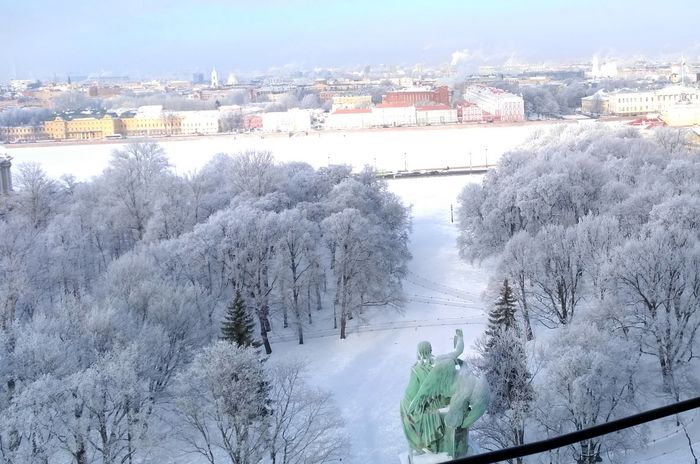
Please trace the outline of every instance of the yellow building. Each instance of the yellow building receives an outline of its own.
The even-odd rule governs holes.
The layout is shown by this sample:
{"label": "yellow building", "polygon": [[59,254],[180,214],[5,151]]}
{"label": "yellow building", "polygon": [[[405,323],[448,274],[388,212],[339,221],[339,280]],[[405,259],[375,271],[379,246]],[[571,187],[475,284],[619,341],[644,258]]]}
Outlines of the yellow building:
{"label": "yellow building", "polygon": [[353,96],[333,96],[332,105],[332,111],[348,109],[364,109],[371,108],[372,104],[372,100],[370,95],[357,95]]}
{"label": "yellow building", "polygon": [[117,125],[115,119],[110,116],[105,116],[101,118],[85,118],[65,119],[58,117],[51,121],[44,122],[44,130],[49,139],[60,140],[70,139],[77,140],[100,139],[117,133],[115,130]]}
{"label": "yellow building", "polygon": [[160,117],[152,117],[142,118],[138,117],[126,118],[121,119],[119,125],[119,133],[125,136],[156,136],[179,135],[182,130],[182,118],[173,114],[165,114]]}

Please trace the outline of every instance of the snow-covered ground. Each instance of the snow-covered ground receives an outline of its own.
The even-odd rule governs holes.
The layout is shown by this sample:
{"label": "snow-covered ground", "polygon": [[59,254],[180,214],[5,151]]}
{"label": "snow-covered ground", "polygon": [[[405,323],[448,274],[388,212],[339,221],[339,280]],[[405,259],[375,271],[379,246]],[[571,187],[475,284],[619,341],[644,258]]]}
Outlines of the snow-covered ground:
{"label": "snow-covered ground", "polygon": [[[502,153],[516,147],[533,134],[548,127],[544,123],[507,126],[494,125],[456,126],[441,128],[416,128],[342,132],[311,132],[290,137],[280,134],[262,136],[257,134],[212,136],[183,140],[161,139],[157,140],[165,149],[177,173],[188,173],[200,168],[217,153],[237,153],[248,149],[271,150],[278,161],[305,161],[317,168],[329,164],[350,164],[359,169],[366,164],[381,170],[395,171],[404,169],[439,168],[469,165],[470,157],[473,165],[494,164]],[[0,146],[0,151],[10,154],[16,163],[31,161],[41,163],[45,171],[53,178],[69,173],[82,180],[100,173],[108,163],[111,152],[122,144],[87,144],[69,145],[57,142],[48,146],[12,145]]]}
{"label": "snow-covered ground", "polygon": [[410,247],[414,258],[409,264],[410,274],[404,288],[409,298],[402,313],[386,309],[379,310],[369,318],[369,329],[378,325],[382,330],[352,330],[345,341],[338,340],[338,335],[308,339],[302,347],[291,341],[273,345],[275,360],[302,359],[308,362],[311,380],[320,386],[333,391],[352,439],[353,450],[352,463],[398,463],[398,455],[406,449],[399,416],[399,404],[408,380],[411,366],[415,361],[417,344],[424,339],[432,343],[434,352],[438,354],[452,351],[452,338],[456,328],[463,328],[467,353],[472,343],[484,330],[486,304],[481,300],[492,271],[490,263],[470,265],[458,259],[456,244],[457,230],[450,221],[450,205],[467,182],[481,182],[481,176],[394,180],[389,183],[390,189],[413,207],[414,220]]}

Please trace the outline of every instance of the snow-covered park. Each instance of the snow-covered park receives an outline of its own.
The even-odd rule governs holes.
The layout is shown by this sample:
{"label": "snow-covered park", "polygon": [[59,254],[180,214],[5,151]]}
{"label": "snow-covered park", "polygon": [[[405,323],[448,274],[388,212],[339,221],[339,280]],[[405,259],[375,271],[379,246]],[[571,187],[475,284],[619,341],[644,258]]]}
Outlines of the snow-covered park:
{"label": "snow-covered park", "polygon": [[[498,291],[493,280],[496,264],[491,258],[470,263],[459,258],[457,243],[459,232],[453,220],[458,204],[458,196],[466,185],[482,183],[483,175],[388,180],[389,190],[411,207],[412,225],[409,247],[412,257],[404,284],[405,303],[399,307],[371,307],[349,322],[347,339],[339,341],[337,331],[308,327],[304,346],[297,344],[292,331],[281,330],[277,319],[270,335],[274,350],[270,364],[304,360],[311,384],[331,391],[343,417],[353,450],[343,462],[372,464],[398,462],[398,455],[406,449],[399,413],[399,407],[420,340],[430,341],[436,354],[451,352],[455,328],[464,330],[467,358],[474,353],[473,344],[485,331],[488,312]],[[196,172],[217,153],[237,153],[249,149],[270,150],[279,162],[304,161],[316,168],[328,165],[349,164],[357,172],[365,165],[391,171],[486,164],[495,164],[503,153],[519,146],[545,127],[541,125],[475,126],[465,128],[385,130],[339,133],[312,133],[290,137],[280,135],[261,137],[256,135],[211,137],[191,140],[161,142],[173,168],[179,174]],[[3,147],[0,151],[12,155],[13,163],[38,162],[54,179],[68,173],[84,180],[97,175],[109,164],[111,152],[121,144],[57,145],[46,147]],[[668,462],[692,462],[686,437],[667,421],[651,425],[648,448],[630,453],[624,462],[656,464]],[[183,455],[174,448],[167,450],[168,459],[181,464],[195,462],[191,455]],[[700,441],[700,421],[691,420],[687,431],[694,442]]]}

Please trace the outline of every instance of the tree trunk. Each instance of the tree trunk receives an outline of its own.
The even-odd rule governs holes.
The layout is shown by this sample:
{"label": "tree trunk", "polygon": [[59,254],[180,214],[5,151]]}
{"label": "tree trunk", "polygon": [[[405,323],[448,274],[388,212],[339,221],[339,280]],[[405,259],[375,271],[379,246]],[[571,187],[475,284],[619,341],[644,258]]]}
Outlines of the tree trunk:
{"label": "tree trunk", "polygon": [[310,282],[307,286],[307,305],[308,321],[310,325],[312,324],[312,320],[311,295],[311,285]]}
{"label": "tree trunk", "polygon": [[266,317],[262,314],[262,310],[260,310],[255,312],[257,314],[260,327],[260,335],[267,355],[271,354],[272,352],[271,346],[269,341],[268,334],[269,322],[266,321]]}
{"label": "tree trunk", "polygon": [[346,315],[344,311],[341,312],[340,321],[340,339],[346,339],[346,331],[347,319]]}
{"label": "tree trunk", "polygon": [[318,312],[322,310],[321,293],[320,286],[317,281],[315,284],[316,308]]}

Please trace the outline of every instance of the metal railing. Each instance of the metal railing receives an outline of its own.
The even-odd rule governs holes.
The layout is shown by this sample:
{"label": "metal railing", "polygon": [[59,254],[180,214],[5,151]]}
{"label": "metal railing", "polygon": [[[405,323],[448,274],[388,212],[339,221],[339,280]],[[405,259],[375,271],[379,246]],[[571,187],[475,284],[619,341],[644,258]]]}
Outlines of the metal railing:
{"label": "metal railing", "polygon": [[491,464],[536,454],[571,445],[576,443],[638,425],[700,407],[700,397],[694,398],[609,422],[553,438],[536,442],[468,457],[448,461],[449,464]]}

